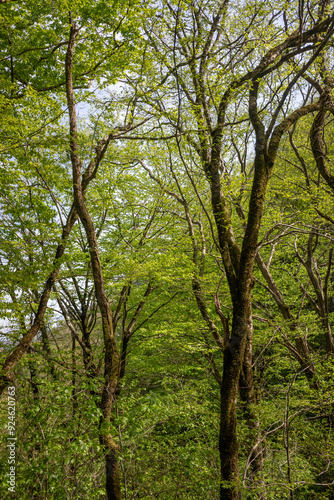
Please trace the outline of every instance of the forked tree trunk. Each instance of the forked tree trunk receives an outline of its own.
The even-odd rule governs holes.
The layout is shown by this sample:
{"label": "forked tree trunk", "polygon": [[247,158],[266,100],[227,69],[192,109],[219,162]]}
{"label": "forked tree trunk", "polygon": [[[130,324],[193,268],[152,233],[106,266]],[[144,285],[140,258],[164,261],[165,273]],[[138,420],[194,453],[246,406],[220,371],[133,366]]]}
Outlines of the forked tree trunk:
{"label": "forked tree trunk", "polygon": [[222,256],[228,280],[233,304],[233,316],[231,337],[225,350],[224,357],[224,367],[221,392],[220,440],[219,444],[221,463],[221,477],[220,500],[237,500],[241,499],[238,462],[238,445],[236,427],[236,414],[239,380],[245,357],[246,343],[252,339],[252,307],[251,291],[253,284],[253,267],[257,251],[257,244],[267,185],[274,163],[281,138],[284,132],[300,118],[317,108],[318,104],[307,105],[294,112],[275,127],[268,146],[266,142],[264,126],[259,118],[257,110],[257,97],[259,82],[253,81],[249,99],[249,113],[256,136],[256,152],[254,162],[254,175],[249,207],[249,211],[241,253],[236,248],[226,203],[221,193],[217,164],[219,145],[215,149],[215,163],[211,161],[210,181],[211,187],[212,203]]}

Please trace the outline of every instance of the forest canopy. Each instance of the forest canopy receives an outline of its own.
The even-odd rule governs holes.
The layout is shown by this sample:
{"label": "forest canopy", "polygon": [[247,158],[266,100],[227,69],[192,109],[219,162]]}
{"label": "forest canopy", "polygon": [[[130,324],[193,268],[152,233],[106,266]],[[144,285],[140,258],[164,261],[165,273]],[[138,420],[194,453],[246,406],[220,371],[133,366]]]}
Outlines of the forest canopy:
{"label": "forest canopy", "polygon": [[154,499],[169,500],[329,500],[334,498],[333,386],[334,273],[333,269],[334,209],[334,2],[329,0],[160,0],[154,3],[135,0],[1,0],[0,5],[0,276],[1,498],[116,500]]}

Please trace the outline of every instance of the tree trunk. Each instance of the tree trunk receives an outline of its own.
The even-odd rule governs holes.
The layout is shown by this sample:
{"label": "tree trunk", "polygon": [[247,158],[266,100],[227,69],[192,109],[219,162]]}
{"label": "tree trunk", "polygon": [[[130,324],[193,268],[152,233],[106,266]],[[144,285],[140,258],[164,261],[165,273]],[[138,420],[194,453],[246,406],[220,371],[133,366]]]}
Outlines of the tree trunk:
{"label": "tree trunk", "polygon": [[[256,263],[267,283],[269,289],[283,317],[288,323],[289,330],[295,335],[299,329],[297,320],[293,315],[289,307],[285,302],[283,296],[277,286],[270,272],[258,251],[256,258]],[[316,374],[314,365],[311,359],[307,339],[301,335],[298,335],[294,340],[295,344],[295,348],[287,338],[285,345],[290,351],[294,357],[299,363],[312,389],[319,389],[319,386],[315,376]]]}
{"label": "tree trunk", "polygon": [[43,292],[40,298],[38,308],[32,325],[26,334],[22,338],[19,343],[12,352],[5,360],[0,377],[0,396],[6,388],[13,383],[14,377],[14,369],[22,357],[28,350],[31,344],[38,332],[42,324],[44,316],[48,303],[52,288],[58,276],[61,263],[61,259],[65,251],[67,241],[71,231],[77,219],[77,214],[73,204],[68,216],[66,224],[63,228],[61,240],[57,247],[54,263],[54,268],[50,274],[45,284]]}
{"label": "tree trunk", "polygon": [[[100,432],[99,439],[100,443],[103,448],[105,452],[105,459],[106,481],[106,492],[108,500],[122,500],[122,495],[120,485],[120,481],[118,461],[118,455],[119,449],[117,445],[114,441],[109,433],[104,434],[103,432]],[[101,418],[101,426],[105,420]]]}
{"label": "tree trunk", "polygon": [[101,416],[99,430],[99,441],[104,450],[105,456],[106,485],[107,500],[122,500],[122,496],[120,482],[118,459],[119,448],[113,439],[110,433],[110,425],[111,413],[119,382],[119,373],[115,374],[112,370],[105,377],[105,382],[103,387],[100,406],[103,415]]}
{"label": "tree trunk", "polygon": [[105,353],[104,382],[101,400],[101,408],[103,415],[100,420],[99,439],[105,453],[106,475],[106,491],[108,500],[121,500],[121,493],[117,455],[118,448],[110,434],[110,418],[119,379],[120,367],[120,360],[114,335],[112,311],[105,289],[96,233],[92,219],[86,205],[81,174],[82,162],[79,155],[77,123],[72,76],[74,47],[76,37],[79,31],[72,19],[69,20],[71,25],[69,41],[66,56],[66,89],[70,127],[70,145],[73,181],[74,204],[85,231],[90,250],[90,255],[96,298],[101,315]]}
{"label": "tree trunk", "polygon": [[45,354],[45,358],[49,367],[50,373],[54,381],[58,379],[58,375],[55,369],[54,364],[51,358],[51,352],[48,335],[47,328],[45,323],[44,320],[41,327],[42,339],[42,347]]}
{"label": "tree trunk", "polygon": [[220,438],[219,441],[219,446],[221,465],[221,477],[220,500],[240,500],[240,494],[239,470],[238,461],[238,448],[236,418],[237,400],[239,389],[239,380],[244,360],[246,344],[252,328],[251,304],[250,297],[248,303],[239,301],[234,307],[231,337],[224,353],[224,365],[221,392]]}
{"label": "tree trunk", "polygon": [[247,477],[247,471],[250,465],[251,474],[248,477],[254,488],[259,480],[259,474],[263,469],[263,455],[262,446],[259,433],[259,418],[255,411],[256,397],[254,385],[253,370],[252,362],[253,358],[252,348],[253,342],[252,334],[254,333],[252,328],[248,331],[249,337],[246,343],[244,359],[240,375],[239,384],[239,392],[241,401],[244,402],[244,416],[248,429],[248,448],[251,447],[244,475],[244,481]]}

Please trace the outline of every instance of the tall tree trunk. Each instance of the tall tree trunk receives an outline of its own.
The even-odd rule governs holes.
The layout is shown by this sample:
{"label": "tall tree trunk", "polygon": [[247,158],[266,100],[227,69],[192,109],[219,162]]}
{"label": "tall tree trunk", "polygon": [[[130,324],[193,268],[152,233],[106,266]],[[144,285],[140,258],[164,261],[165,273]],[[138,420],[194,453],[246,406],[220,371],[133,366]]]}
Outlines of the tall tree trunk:
{"label": "tall tree trunk", "polygon": [[109,301],[105,292],[104,283],[96,233],[92,219],[85,203],[81,173],[82,163],[79,153],[77,122],[74,97],[72,72],[73,68],[73,59],[75,40],[79,32],[70,15],[70,34],[65,63],[66,75],[66,90],[70,128],[70,145],[73,181],[74,203],[81,222],[84,227],[90,250],[90,255],[96,298],[101,315],[105,354],[105,364],[104,375],[105,379],[102,392],[101,403],[102,416],[100,421],[99,438],[105,454],[106,476],[106,491],[108,500],[122,500],[119,473],[117,458],[118,448],[110,433],[110,425],[111,413],[118,382],[120,370],[120,361],[114,335],[112,313]]}

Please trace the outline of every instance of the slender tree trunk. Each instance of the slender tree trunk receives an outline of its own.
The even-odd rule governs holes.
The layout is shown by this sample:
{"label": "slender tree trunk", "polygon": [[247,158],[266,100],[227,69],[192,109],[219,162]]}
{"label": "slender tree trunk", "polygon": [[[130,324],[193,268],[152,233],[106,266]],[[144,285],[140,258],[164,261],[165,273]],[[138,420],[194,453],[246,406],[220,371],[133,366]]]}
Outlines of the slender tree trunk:
{"label": "slender tree trunk", "polygon": [[72,347],[71,351],[72,373],[72,415],[74,419],[78,406],[76,391],[76,351],[75,353],[76,347],[76,343],[74,334],[72,332]]}
{"label": "slender tree trunk", "polygon": [[37,380],[37,374],[35,364],[33,359],[32,358],[33,354],[31,348],[29,348],[28,351],[28,363],[30,374],[30,379],[33,395],[34,400],[37,402],[39,399],[39,390]]}
{"label": "slender tree trunk", "polygon": [[61,260],[60,260],[64,253],[69,235],[77,219],[77,214],[73,206],[72,206],[68,216],[66,224],[63,228],[61,240],[56,251],[53,270],[50,274],[45,284],[44,289],[39,301],[39,305],[32,325],[28,331],[23,337],[19,343],[8,357],[7,357],[2,369],[2,372],[0,376],[0,394],[2,394],[6,387],[14,382],[14,369],[22,357],[28,350],[31,343],[37,334],[42,324],[45,312],[47,308],[48,302],[52,288],[56,280],[60,270]]}
{"label": "slender tree trunk", "polygon": [[[303,335],[299,335],[294,340],[295,346],[287,339],[285,345],[290,351],[301,367],[312,389],[319,389],[319,385],[315,376],[316,374],[314,365],[311,359],[307,340]],[[262,274],[266,281],[270,291],[280,311],[282,316],[288,323],[288,327],[292,334],[296,334],[298,330],[298,324],[289,307],[286,303],[271,274],[260,254],[257,253],[256,258],[256,262]]]}
{"label": "slender tree trunk", "polygon": [[45,357],[53,380],[57,380],[58,376],[54,366],[54,364],[51,358],[51,352],[48,335],[47,330],[47,328],[45,323],[44,320],[41,327],[42,339],[42,347],[45,354]]}
{"label": "slender tree trunk", "polygon": [[118,384],[120,368],[120,361],[114,336],[112,312],[104,287],[104,283],[96,233],[92,219],[85,203],[81,172],[82,162],[79,155],[77,121],[76,115],[72,75],[75,40],[79,31],[70,17],[70,34],[65,63],[66,75],[66,90],[70,128],[70,145],[73,181],[74,203],[81,222],[84,227],[90,250],[90,255],[96,298],[101,315],[105,354],[105,364],[104,375],[105,379],[102,392],[101,404],[102,416],[100,421],[99,438],[105,453],[106,475],[106,491],[108,500],[122,500],[117,458],[118,448],[110,433],[110,422],[113,403]]}

